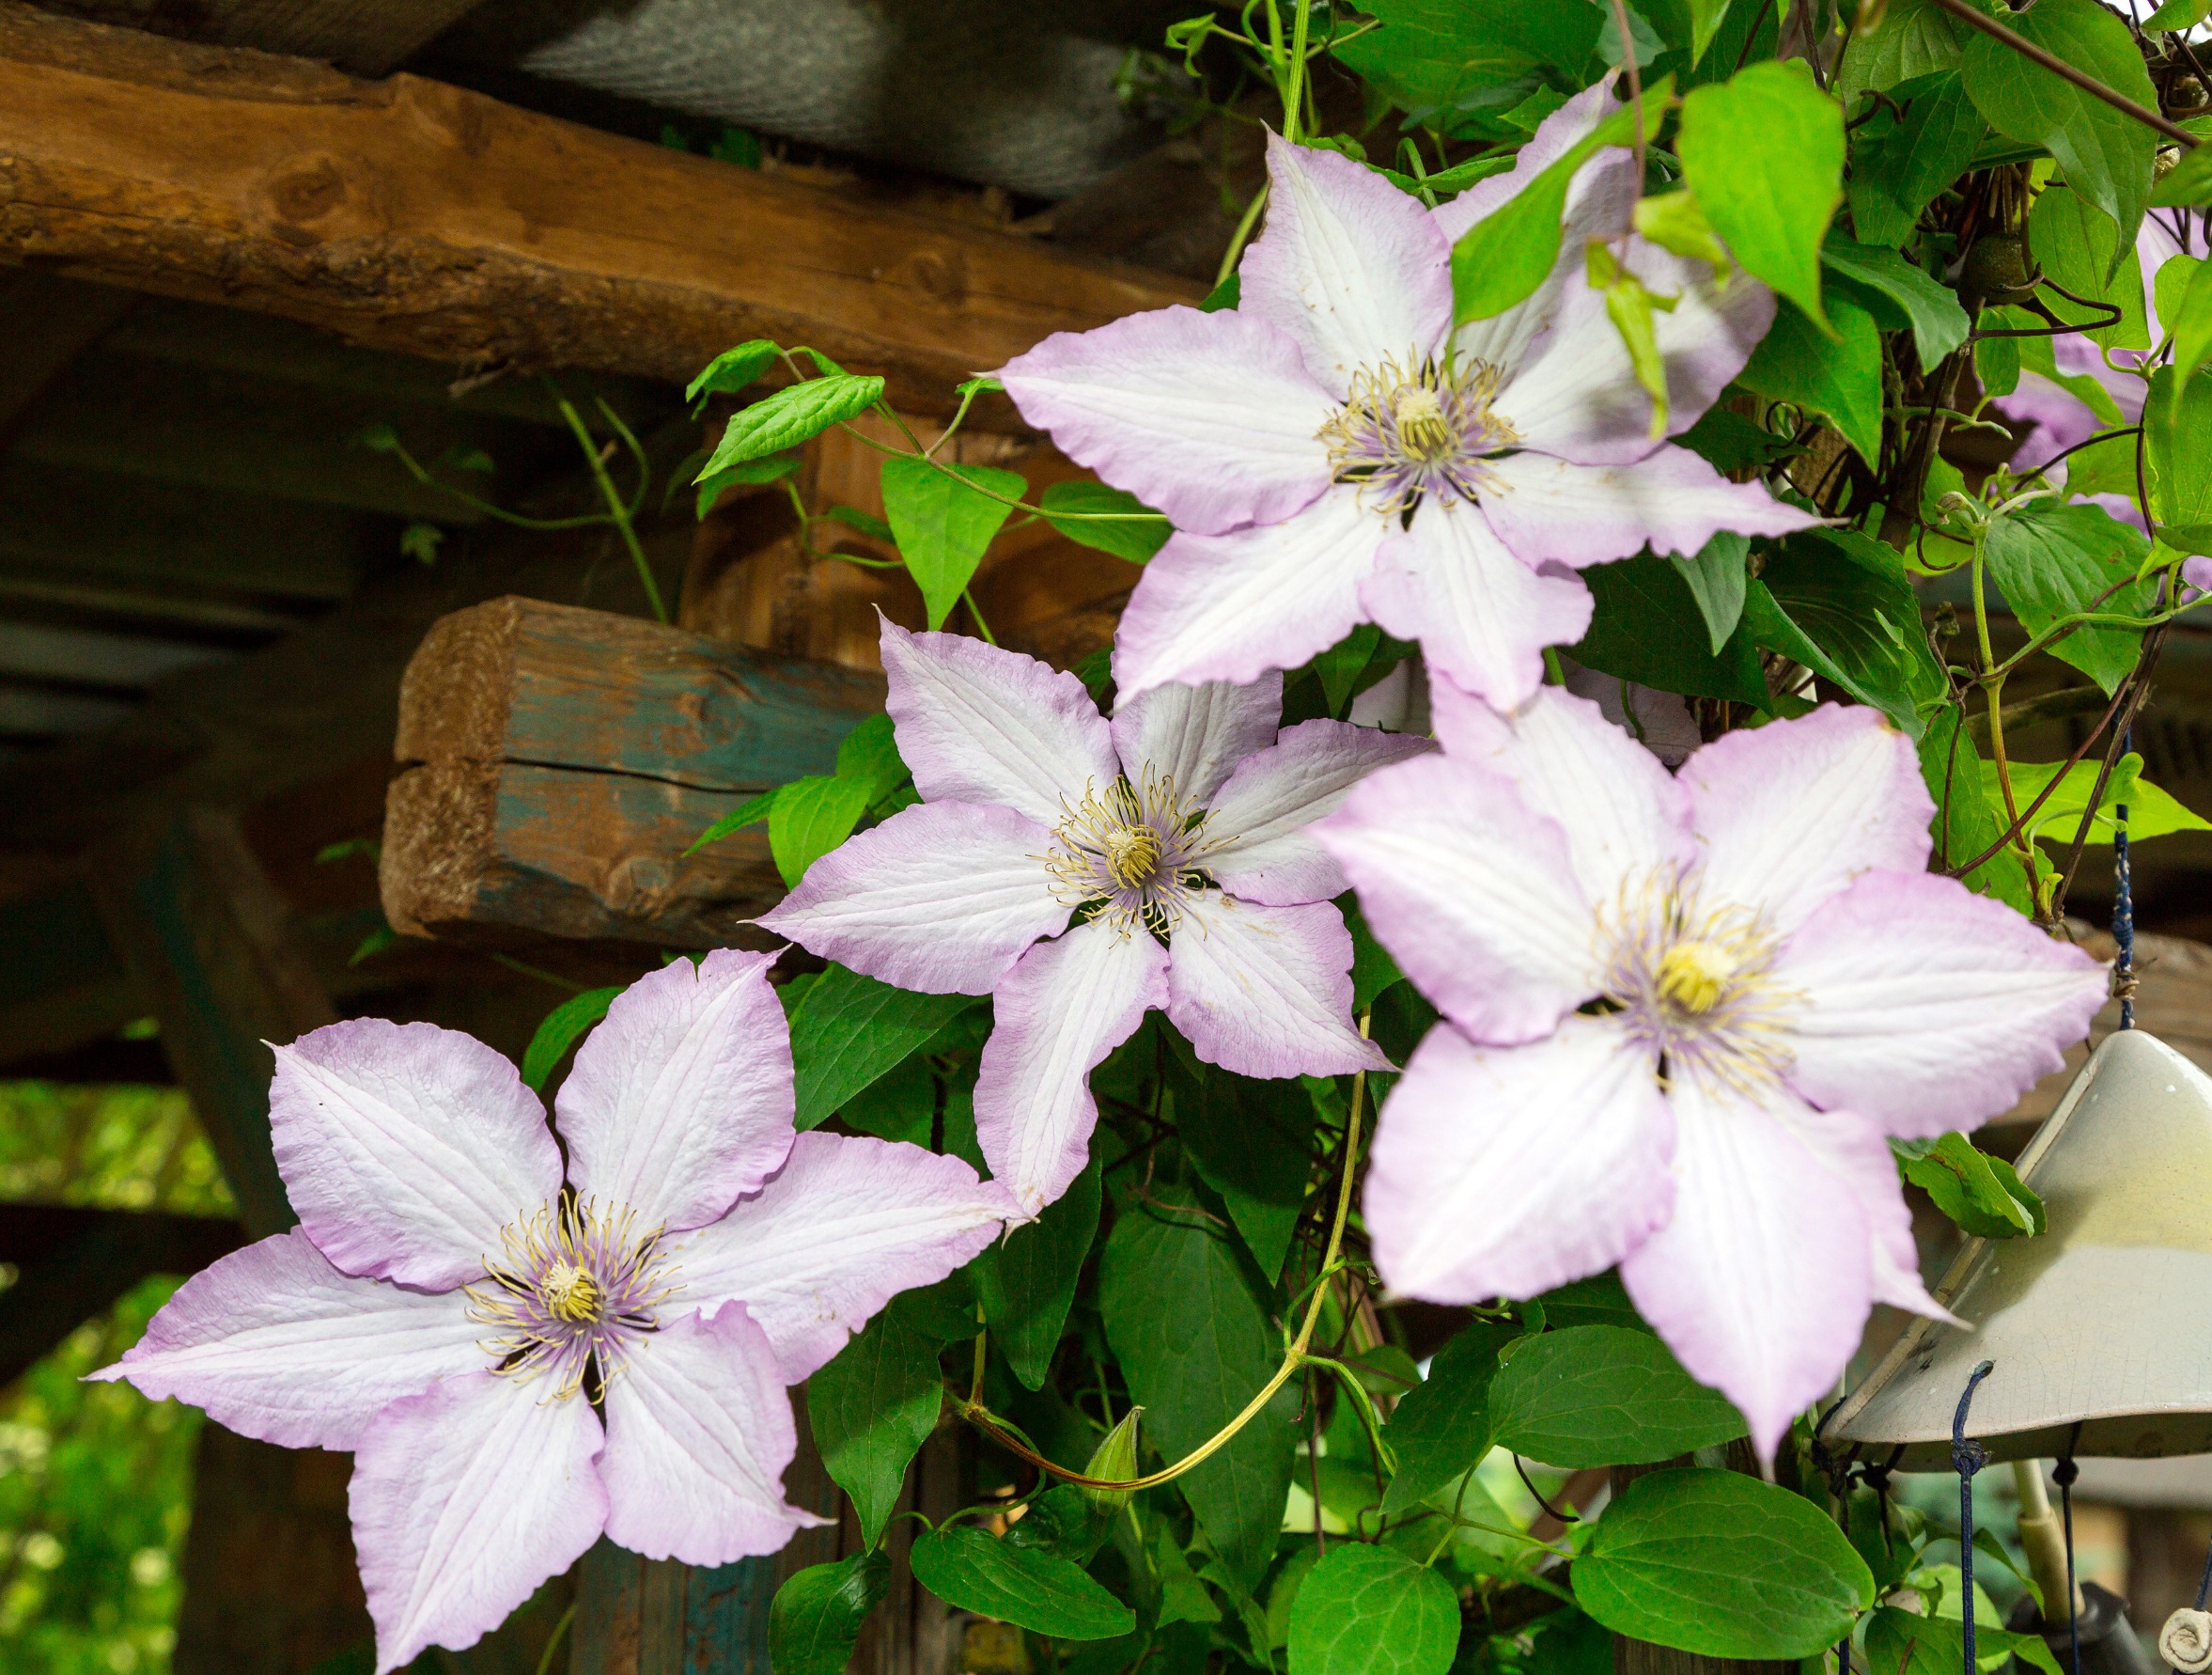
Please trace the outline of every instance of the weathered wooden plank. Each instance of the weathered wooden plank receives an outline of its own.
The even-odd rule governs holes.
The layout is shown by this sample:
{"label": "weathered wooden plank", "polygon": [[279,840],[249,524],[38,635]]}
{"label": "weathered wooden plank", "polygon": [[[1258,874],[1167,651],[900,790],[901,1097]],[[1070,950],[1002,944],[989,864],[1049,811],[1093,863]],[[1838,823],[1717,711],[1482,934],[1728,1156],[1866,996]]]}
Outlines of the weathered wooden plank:
{"label": "weathered wooden plank", "polygon": [[688,858],[682,853],[704,828],[745,793],[833,768],[838,742],[862,716],[881,707],[881,680],[827,665],[771,657],[637,619],[508,597],[445,617],[426,636],[402,682],[396,756],[404,765],[388,789],[382,874],[386,916],[402,931],[489,940],[504,930],[712,947],[742,935],[740,922],[782,894],[758,828]]}
{"label": "weathered wooden plank", "polygon": [[94,857],[88,875],[110,937],[161,1026],[161,1039],[215,1151],[248,1230],[257,1237],[282,1230],[294,1221],[274,1163],[268,1123],[268,1093],[274,1064],[267,1041],[288,1041],[335,1018],[335,1012],[293,938],[288,907],[263,872],[232,815],[195,807],[148,831],[122,835]]}
{"label": "weathered wooden plank", "polygon": [[140,298],[129,291],[82,285],[35,272],[0,275],[0,315],[8,319],[11,351],[0,368],[0,434],[5,434],[23,413],[84,349],[101,338]]}
{"label": "weathered wooden plank", "polygon": [[0,1387],[10,1384],[86,1321],[105,1310],[140,1280],[155,1273],[192,1275],[241,1244],[243,1231],[236,1221],[217,1218],[40,1205],[0,1204],[0,1259],[20,1270],[15,1282],[0,1294]]}
{"label": "weathered wooden plank", "polygon": [[680,381],[730,343],[759,336],[812,344],[852,368],[886,372],[904,405],[941,412],[960,378],[1001,364],[1054,330],[1084,329],[1138,309],[1196,300],[1203,286],[1067,256],[1013,234],[851,203],[821,189],[522,112],[477,94],[404,75],[370,85],[296,60],[181,43],[67,20],[15,3],[0,8],[0,258],[37,258],[65,274],[332,325],[357,341],[459,363],[589,368]]}

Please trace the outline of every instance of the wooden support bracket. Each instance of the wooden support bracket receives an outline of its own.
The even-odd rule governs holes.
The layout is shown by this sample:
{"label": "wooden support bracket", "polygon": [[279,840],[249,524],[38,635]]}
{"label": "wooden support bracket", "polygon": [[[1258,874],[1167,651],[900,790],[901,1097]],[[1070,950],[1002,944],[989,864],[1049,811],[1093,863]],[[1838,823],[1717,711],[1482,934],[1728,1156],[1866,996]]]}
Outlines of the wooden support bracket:
{"label": "wooden support bracket", "polygon": [[706,827],[747,795],[793,778],[833,771],[841,737],[883,702],[881,678],[825,664],[772,657],[635,618],[511,597],[456,612],[432,626],[402,681],[396,754],[402,766],[388,791],[381,875],[386,915],[397,930],[490,944],[533,934],[641,941],[674,947],[724,946],[751,935],[743,922],[783,895],[762,827],[750,828],[692,857],[683,853]]}

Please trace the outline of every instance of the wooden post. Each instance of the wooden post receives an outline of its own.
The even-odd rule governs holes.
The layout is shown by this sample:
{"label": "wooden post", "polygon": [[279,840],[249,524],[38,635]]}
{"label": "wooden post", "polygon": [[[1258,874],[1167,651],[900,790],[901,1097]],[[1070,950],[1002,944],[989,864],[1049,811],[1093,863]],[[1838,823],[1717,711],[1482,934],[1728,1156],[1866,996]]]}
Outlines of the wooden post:
{"label": "wooden post", "polygon": [[547,934],[707,947],[744,939],[744,922],[783,895],[762,827],[752,827],[693,856],[683,853],[715,819],[758,790],[833,769],[839,740],[883,701],[881,679],[823,664],[775,658],[631,618],[507,597],[442,618],[424,639],[402,682],[396,754],[403,766],[389,788],[381,874],[386,916],[400,931],[483,942]]}

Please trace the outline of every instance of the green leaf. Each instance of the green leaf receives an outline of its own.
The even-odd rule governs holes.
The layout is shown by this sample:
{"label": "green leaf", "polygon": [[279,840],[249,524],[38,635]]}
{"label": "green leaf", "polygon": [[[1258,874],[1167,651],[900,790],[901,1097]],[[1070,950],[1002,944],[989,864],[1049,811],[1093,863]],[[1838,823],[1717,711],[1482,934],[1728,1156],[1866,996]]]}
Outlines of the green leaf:
{"label": "green leaf", "polygon": [[[1990,575],[2025,628],[2037,635],[2064,618],[2088,610],[2142,617],[2156,609],[2156,582],[2134,579],[2150,545],[2144,535],[2095,506],[2039,501],[1990,519],[1983,546]],[[2142,631],[2119,627],[2080,626],[2048,648],[2051,655],[2089,675],[2110,696],[2132,671],[2141,650]]]}
{"label": "green leaf", "polygon": [[1139,565],[1148,562],[1174,532],[1165,518],[1125,492],[1098,482],[1066,481],[1048,485],[1038,502],[1044,519],[1065,538]]}
{"label": "green leaf", "polygon": [[1657,1336],[1624,1326],[1595,1324],[1548,1331],[1521,1344],[1504,1362],[1489,1387],[1489,1411],[1498,1442],[1519,1454],[1564,1468],[1653,1463],[1731,1440],[1745,1433],[1742,1419],[1724,1397],[1691,1379]]}
{"label": "green leaf", "polygon": [[1345,639],[1312,658],[1312,666],[1322,686],[1330,715],[1341,715],[1354,694],[1356,683],[1380,643],[1380,630],[1372,623],[1356,626]]}
{"label": "green leaf", "polygon": [[1016,1625],[1055,1639],[1098,1640],[1130,1634],[1136,1626],[1135,1613],[1076,1565],[1041,1549],[1012,1544],[968,1526],[944,1526],[914,1540],[909,1558],[916,1579],[945,1604]]}
{"label": "green leaf", "polygon": [[[2157,136],[2147,128],[1978,30],[1964,46],[1961,71],[1966,91],[1992,127],[2014,139],[2044,148],[2059,162],[2070,185],[2117,224],[2119,242],[2131,246],[2150,196]],[[2093,0],[2036,0],[2036,4],[2010,15],[2009,25],[2023,38],[2144,107],[2156,109],[2158,100],[2128,25]]]}
{"label": "green leaf", "polygon": [[1528,5],[1525,0],[1379,0],[1363,8],[1383,25],[1334,47],[1334,55],[1399,108],[1429,119],[1449,134],[1467,110],[1499,102],[1494,90],[1517,84],[1543,67],[1578,71],[1595,46],[1603,20],[1598,8],[1573,5]]}
{"label": "green leaf", "polygon": [[895,728],[888,714],[879,712],[865,717],[840,742],[835,764],[838,776],[862,780],[869,787],[869,806],[880,800],[910,775],[896,746]]}
{"label": "green leaf", "polygon": [[1847,191],[1855,230],[1860,242],[1892,246],[1907,241],[1926,206],[1968,170],[1988,133],[1987,124],[1971,102],[1955,71],[1944,71],[1893,89],[1893,99],[1905,102],[1905,114],[1901,121],[1877,106],[1853,133],[1851,171]]}
{"label": "green leaf", "polygon": [[[2199,262],[2189,274],[2178,303],[2169,313],[2164,284],[2158,286],[2159,318],[2173,336],[2173,359],[2166,384],[2166,398],[2169,407],[2178,413],[2184,392],[2212,351],[2212,276],[2206,276],[2211,264]],[[2164,281],[2167,269],[2161,268],[2157,279]],[[2166,267],[2178,265],[2171,260]]]}
{"label": "green leaf", "polygon": [[1303,1578],[1291,1609],[1287,1648],[1289,1675],[1443,1675],[1452,1666],[1460,1633],[1458,1596],[1444,1577],[1393,1548],[1358,1542],[1334,1545]]}
{"label": "green leaf", "polygon": [[814,1437],[829,1475],[852,1497],[865,1544],[873,1548],[897,1502],[908,1464],[937,1423],[943,1394],[936,1339],[909,1326],[896,1309],[880,1312],[806,1381],[806,1399]]}
{"label": "green leaf", "polygon": [[1764,709],[1769,698],[1756,652],[1748,634],[1734,633],[1718,655],[1710,652],[1708,620],[1690,583],[1674,562],[1646,555],[1581,571],[1596,601],[1590,630],[1570,654],[1584,666],[1668,692],[1746,702]]}
{"label": "green leaf", "polygon": [[[1161,1456],[1177,1460],[1212,1437],[1273,1376],[1282,1349],[1259,1291],[1233,1243],[1194,1205],[1179,1206],[1161,1198],[1156,1186],[1154,1203],[1132,1206],[1120,1217],[1107,1243],[1098,1286],[1106,1336],[1135,1400],[1145,1407],[1149,1432]],[[1296,1396],[1287,1387],[1228,1444],[1176,1481],[1225,1566],[1249,1591],[1272,1556],[1291,1478]]]}
{"label": "green leaf", "polygon": [[[2087,842],[2109,845],[2117,834],[2117,807],[2126,806],[2129,840],[2142,841],[2179,832],[2212,829],[2204,821],[2161,789],[2141,778],[2142,757],[2130,751],[2117,759],[2091,822]],[[2029,823],[2030,838],[2070,847],[2102,765],[2092,758],[2075,763]],[[2014,794],[2023,811],[2051,780],[2063,764],[2008,761]],[[1986,791],[1993,809],[2003,806],[1995,762],[1981,763]]]}
{"label": "green leaf", "polygon": [[[1873,1675],[1958,1675],[1963,1660],[1963,1629],[1959,1616],[1945,1614],[1928,1616],[1893,1605],[1880,1605],[1865,1620],[1864,1643],[1867,1665]],[[2035,1665],[2048,1675],[2059,1675],[2057,1661],[2039,1634],[2008,1632],[1986,1620],[1989,1614],[1977,1609],[1977,1660],[1986,1668],[2000,1667],[2007,1654]]]}
{"label": "green leaf", "polygon": [[2208,11],[2212,11],[2212,0],[2167,0],[2142,22],[2141,27],[2146,31],[2177,31],[2191,28],[2204,21]]}
{"label": "green leaf", "polygon": [[1854,530],[1818,529],[1790,539],[1770,554],[1762,574],[1748,587],[1744,624],[1759,644],[1790,656],[1855,697],[1881,709],[1901,730],[1916,740],[1924,729],[1919,708],[1939,697],[1944,687],[1923,632],[1918,602],[1895,550]]}
{"label": "green leaf", "polygon": [[1717,532],[1696,556],[1671,554],[1670,561],[1688,587],[1706,623],[1713,656],[1720,657],[1740,620],[1748,582],[1748,538],[1736,532]]}
{"label": "green leaf", "polygon": [[1518,1335],[1511,1325],[1478,1322],[1463,1328],[1433,1356],[1425,1380],[1398,1399],[1384,1433],[1397,1458],[1397,1468],[1382,1502],[1383,1515],[1394,1518],[1475,1466],[1492,1445],[1495,1433],[1487,1400],[1501,1349]]}
{"label": "green leaf", "polygon": [[1638,200],[1634,212],[1634,227],[1641,236],[1678,255],[1704,260],[1724,274],[1732,259],[1692,192],[1686,188]]}
{"label": "green leaf", "polygon": [[718,819],[696,838],[683,853],[688,855],[735,831],[768,819],[782,789],[778,787],[757,794]]}
{"label": "green leaf", "polygon": [[869,539],[890,544],[896,544],[891,525],[880,518],[847,505],[835,505],[822,516],[842,524]]}
{"label": "green leaf", "polygon": [[1850,1633],[1856,1613],[1873,1604],[1873,1575],[1840,1530],[1808,1501],[1773,1484],[1722,1470],[1687,1468],[1657,1471],[1639,1479],[1610,1504],[1571,1572],[1573,1592],[1583,1610],[1617,1634],[1708,1656],[1736,1659],[1793,1659],[1815,1656]]}
{"label": "green leaf", "polygon": [[[1588,133],[1523,185],[1516,195],[1470,227],[1454,244],[1451,260],[1456,321],[1491,318],[1529,297],[1559,260],[1566,194],[1575,175],[1600,149],[1632,145],[1636,130],[1633,109],[1624,107],[1606,117]],[[1668,104],[1668,89],[1657,86],[1644,89],[1646,129],[1655,130]],[[1568,8],[1527,8],[1532,11]]]}
{"label": "green leaf", "polygon": [[1891,1141],[1904,1177],[1926,1191],[1938,1209],[1971,1235],[1998,1238],[2040,1235],[2047,1222],[2040,1198],[2022,1184],[2008,1164],[1978,1151],[1965,1135],[1954,1131],[1932,1140]]}
{"label": "green leaf", "polygon": [[739,391],[750,386],[780,357],[780,346],[769,339],[756,339],[721,352],[686,387],[685,399],[691,401],[707,393]]}
{"label": "green leaf", "polygon": [[1263,1275],[1272,1281],[1279,1274],[1305,1198],[1314,1108],[1301,1084],[1295,1080],[1258,1080],[1208,1071],[1202,1083],[1177,1085],[1176,1116],[1182,1144],[1205,1183],[1219,1194]]}
{"label": "green leaf", "polygon": [[694,507],[696,518],[704,519],[712,509],[725,489],[740,485],[756,485],[775,481],[798,470],[803,462],[797,453],[781,453],[756,460],[745,461],[700,479],[697,484]]}
{"label": "green leaf", "polygon": [[815,861],[846,841],[872,801],[869,781],[834,775],[808,776],[787,783],[778,792],[769,811],[770,842],[774,861],[787,887],[796,887]]}
{"label": "green leaf", "polygon": [[1872,315],[1854,301],[1831,295],[1827,311],[1837,339],[1825,338],[1813,321],[1793,309],[1778,309],[1772,326],[1739,375],[1740,384],[1772,399],[1790,402],[1827,418],[1867,462],[1878,462],[1883,415],[1882,353],[1878,329]]}
{"label": "green leaf", "polygon": [[1838,97],[1848,103],[1869,89],[1888,90],[1915,78],[1958,67],[1961,57],[1961,36],[1968,32],[1931,0],[1891,0],[1873,27],[1854,30],[1833,85]]}
{"label": "green leaf", "polygon": [[[1981,761],[1971,736],[1961,728],[1961,711],[1957,705],[1946,705],[1935,713],[1918,745],[1923,776],[1938,811],[1933,822],[1937,844],[1934,866],[1944,869],[1984,853],[1998,840],[2005,825],[1986,797]],[[2000,853],[1963,877],[1968,888],[2003,901],[2026,916],[2034,910],[2021,868],[2010,855]]]}
{"label": "green leaf", "polygon": [[728,422],[711,457],[693,481],[698,483],[738,463],[795,447],[835,424],[855,417],[880,399],[885,383],[880,377],[841,374],[801,382],[738,411]]}
{"label": "green leaf", "polygon": [[2153,373],[2143,413],[2145,462],[2159,540],[2184,553],[2212,553],[2212,380],[2191,379],[2177,408],[2170,394],[2175,368],[2168,364]]}
{"label": "green leaf", "polygon": [[570,996],[553,1009],[538,1025],[526,1048],[522,1067],[522,1081],[535,1091],[542,1091],[546,1080],[572,1045],[604,1016],[613,999],[624,991],[619,985],[592,989]]}
{"label": "green leaf", "polygon": [[2212,148],[2201,145],[2184,154],[2174,167],[2155,180],[2151,201],[2153,207],[2198,207],[2212,201]]}
{"label": "green leaf", "polygon": [[[1929,369],[1965,342],[1971,324],[1955,294],[1936,277],[1911,263],[1894,250],[1859,243],[1839,233],[1831,233],[1822,246],[1822,260],[1829,269],[1871,295],[1862,295],[1881,328],[1911,330],[1920,365]],[[1891,305],[1886,319],[1880,305],[1885,301]]]}
{"label": "green leaf", "polygon": [[929,629],[939,629],[967,587],[990,542],[1013,509],[996,495],[1019,499],[1027,486],[1019,473],[975,465],[940,465],[911,454],[886,458],[880,477],[887,518],[906,565],[924,594]]}
{"label": "green leaf", "polygon": [[1000,1350],[1023,1386],[1039,1390],[1049,1371],[1084,1261],[1097,1231],[1101,1201],[1100,1166],[1095,1160],[1035,1221],[1020,1227],[975,1260],[973,1268],[977,1292]]}
{"label": "green leaf", "polygon": [[[2123,243],[2116,225],[2080,195],[2055,182],[2039,193],[2030,215],[2029,240],[2035,260],[2047,276],[2076,294],[2119,309],[2117,321],[2084,332],[2099,347],[2146,349],[2150,344],[2140,263],[2132,236]],[[2045,298],[2062,321],[2101,318],[2095,313],[2055,294]]]}
{"label": "green leaf", "polygon": [[898,989],[833,963],[809,988],[791,1019],[791,1042],[795,1075],[796,1126],[802,1133],[814,1129],[857,1094],[925,1045],[976,1000],[965,994],[927,994]]}
{"label": "green leaf", "polygon": [[807,1567],[792,1574],[778,1588],[770,1610],[769,1643],[771,1675],[845,1675],[865,1620],[887,1595],[893,1572],[889,1553],[876,1549],[854,1554],[839,1561]]}
{"label": "green leaf", "polygon": [[1207,1623],[1220,1621],[1223,1614],[1190,1566],[1186,1557],[1164,1522],[1157,1525],[1151,1550],[1161,1584],[1161,1596],[1157,1620],[1160,1626],[1181,1621]]}
{"label": "green leaf", "polygon": [[1198,305],[1202,312],[1235,310],[1240,300],[1240,274],[1233,273],[1216,286]]}
{"label": "green leaf", "polygon": [[1690,62],[1694,67],[1702,61],[1726,16],[1731,0],[1689,0],[1691,28],[1690,46]]}
{"label": "green leaf", "polygon": [[1618,1325],[1648,1331],[1615,1271],[1610,1271],[1555,1288],[1532,1302],[1543,1310],[1543,1318],[1555,1327],[1595,1323]]}
{"label": "green leaf", "polygon": [[1718,406],[1709,409],[1694,425],[1673,439],[1679,445],[1690,448],[1723,473],[1763,469],[1799,451],[1789,437],[1773,434],[1752,418]]}
{"label": "green leaf", "polygon": [[1825,327],[1820,281],[1822,239],[1842,198],[1846,141],[1841,105],[1819,88],[1802,62],[1776,60],[1752,65],[1724,83],[1695,88],[1684,99],[1676,147],[1687,180],[1710,221],[1740,264]]}

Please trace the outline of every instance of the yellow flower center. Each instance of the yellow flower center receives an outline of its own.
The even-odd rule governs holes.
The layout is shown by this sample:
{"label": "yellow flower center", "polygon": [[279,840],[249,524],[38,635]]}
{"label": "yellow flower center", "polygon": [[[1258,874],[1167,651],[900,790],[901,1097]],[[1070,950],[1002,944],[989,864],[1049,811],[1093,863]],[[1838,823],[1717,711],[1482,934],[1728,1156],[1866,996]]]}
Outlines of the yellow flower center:
{"label": "yellow flower center", "polygon": [[1148,824],[1135,824],[1108,829],[1100,837],[1100,847],[1107,869],[1115,883],[1126,887],[1140,884],[1151,877],[1158,866],[1162,851],[1160,835]]}
{"label": "yellow flower center", "polygon": [[1717,1005],[1738,969],[1738,962],[1725,947],[1713,942],[1693,940],[1675,944],[1660,958],[1654,986],[1659,996],[1680,1010],[1694,1015],[1706,1014]]}
{"label": "yellow flower center", "polygon": [[600,1287],[588,1271],[558,1260],[546,1271],[539,1282],[540,1293],[549,1313],[555,1319],[573,1324],[585,1323],[597,1318],[602,1299]]}
{"label": "yellow flower center", "polygon": [[1394,411],[1398,435],[1410,453],[1433,457],[1441,455],[1451,444],[1452,432],[1437,391],[1421,383],[1401,386],[1394,397]]}

